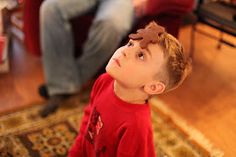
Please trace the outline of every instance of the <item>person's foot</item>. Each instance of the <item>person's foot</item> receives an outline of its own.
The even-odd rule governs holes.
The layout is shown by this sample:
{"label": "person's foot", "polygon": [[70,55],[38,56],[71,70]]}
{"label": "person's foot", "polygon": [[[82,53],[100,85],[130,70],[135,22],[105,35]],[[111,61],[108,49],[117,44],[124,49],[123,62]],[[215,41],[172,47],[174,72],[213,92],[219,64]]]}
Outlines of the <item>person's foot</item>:
{"label": "person's foot", "polygon": [[49,99],[48,89],[47,88],[46,84],[43,84],[39,86],[38,91],[39,95],[45,99]]}
{"label": "person's foot", "polygon": [[55,112],[56,112],[56,111],[63,102],[65,100],[69,98],[71,96],[69,95],[54,95],[56,96],[49,97],[47,104],[42,108],[43,109],[39,111],[40,116],[44,118]]}

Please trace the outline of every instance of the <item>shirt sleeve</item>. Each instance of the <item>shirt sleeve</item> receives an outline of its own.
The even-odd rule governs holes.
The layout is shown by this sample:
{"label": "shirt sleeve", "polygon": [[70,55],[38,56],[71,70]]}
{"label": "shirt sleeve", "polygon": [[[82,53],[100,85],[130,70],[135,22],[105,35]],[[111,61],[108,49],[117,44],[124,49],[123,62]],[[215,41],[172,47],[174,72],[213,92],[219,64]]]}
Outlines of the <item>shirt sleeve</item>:
{"label": "shirt sleeve", "polygon": [[83,138],[86,132],[87,125],[89,121],[91,110],[92,110],[93,102],[97,92],[99,89],[102,79],[103,75],[96,80],[93,86],[90,96],[90,100],[89,104],[85,107],[83,116],[80,127],[79,132],[79,133],[76,138],[74,143],[70,149],[69,152],[68,157],[81,157],[81,156],[83,153],[83,142],[84,138]]}
{"label": "shirt sleeve", "polygon": [[92,89],[90,96],[90,100],[89,104],[85,107],[83,116],[80,127],[79,133],[83,135],[85,134],[86,129],[90,116],[91,111],[93,107],[93,102],[100,87],[101,83],[103,79],[102,80],[103,75],[101,75],[95,82]]}
{"label": "shirt sleeve", "polygon": [[69,151],[68,157],[79,157],[83,156],[83,142],[84,138],[83,138],[85,134],[86,130],[87,124],[89,120],[91,109],[91,105],[89,105],[91,104],[87,105],[84,111],[84,113],[81,123],[79,133],[76,138],[72,146]]}
{"label": "shirt sleeve", "polygon": [[148,128],[140,129],[136,128],[136,129],[131,128],[127,128],[122,135],[118,146],[117,153],[117,157],[155,157],[155,154],[153,142],[152,130],[146,129]]}

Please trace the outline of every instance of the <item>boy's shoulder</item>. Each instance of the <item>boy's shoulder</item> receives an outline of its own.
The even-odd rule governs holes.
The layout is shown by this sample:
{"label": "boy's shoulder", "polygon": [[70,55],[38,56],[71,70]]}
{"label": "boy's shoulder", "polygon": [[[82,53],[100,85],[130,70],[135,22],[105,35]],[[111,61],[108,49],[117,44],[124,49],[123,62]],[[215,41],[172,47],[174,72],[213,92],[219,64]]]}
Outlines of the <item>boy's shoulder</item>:
{"label": "boy's shoulder", "polygon": [[95,82],[95,84],[105,84],[110,82],[114,80],[113,79],[108,73],[104,73],[100,75]]}
{"label": "boy's shoulder", "polygon": [[112,83],[113,79],[109,74],[105,73],[104,73],[100,75],[96,80],[93,86],[93,91],[96,91],[97,92],[103,89],[108,86],[108,85]]}

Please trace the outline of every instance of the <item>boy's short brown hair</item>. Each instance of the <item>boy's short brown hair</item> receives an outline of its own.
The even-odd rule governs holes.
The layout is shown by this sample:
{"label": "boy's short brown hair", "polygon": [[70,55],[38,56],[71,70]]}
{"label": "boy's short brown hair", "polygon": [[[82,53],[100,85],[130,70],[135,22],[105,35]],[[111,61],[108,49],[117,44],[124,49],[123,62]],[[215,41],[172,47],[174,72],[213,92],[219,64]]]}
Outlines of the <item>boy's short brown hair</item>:
{"label": "boy's short brown hair", "polygon": [[165,83],[166,87],[165,91],[169,91],[174,89],[178,87],[184,80],[191,71],[192,68],[190,59],[186,57],[186,55],[183,50],[182,46],[176,38],[171,35],[167,33],[162,33],[159,37],[159,43],[158,41],[159,46],[163,49],[164,55],[166,59],[166,64],[165,62],[163,70],[160,74],[158,74],[159,80],[160,78],[163,83]]}
{"label": "boy's short brown hair", "polygon": [[140,40],[140,44],[141,48],[146,48],[149,43],[153,43],[153,44],[157,43],[162,49],[164,54],[165,59],[165,63],[163,65],[161,72],[158,73],[156,77],[157,79],[165,84],[165,92],[172,90],[178,87],[183,81],[186,77],[191,71],[192,67],[191,66],[191,60],[187,58],[185,54],[184,53],[183,48],[179,41],[173,36],[165,31],[164,27],[161,26],[154,22],[150,22],[144,29],[139,29],[136,34],[131,34],[129,35],[130,39],[136,40]]}

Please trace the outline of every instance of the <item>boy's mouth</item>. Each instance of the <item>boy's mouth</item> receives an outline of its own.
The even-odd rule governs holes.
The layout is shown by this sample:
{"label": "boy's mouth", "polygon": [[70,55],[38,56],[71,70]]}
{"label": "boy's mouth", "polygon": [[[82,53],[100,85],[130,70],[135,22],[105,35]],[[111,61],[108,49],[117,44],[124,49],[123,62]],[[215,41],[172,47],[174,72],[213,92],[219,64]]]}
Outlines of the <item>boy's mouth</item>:
{"label": "boy's mouth", "polygon": [[121,65],[118,59],[114,58],[113,59],[118,66],[121,67]]}

